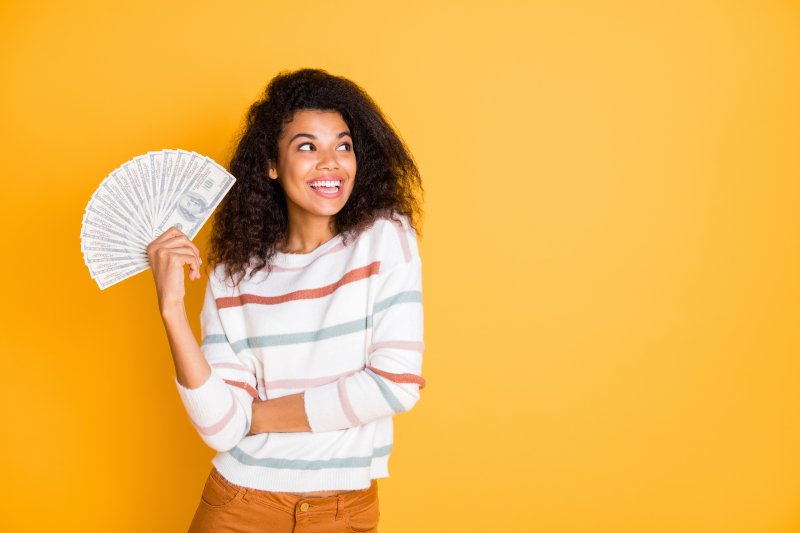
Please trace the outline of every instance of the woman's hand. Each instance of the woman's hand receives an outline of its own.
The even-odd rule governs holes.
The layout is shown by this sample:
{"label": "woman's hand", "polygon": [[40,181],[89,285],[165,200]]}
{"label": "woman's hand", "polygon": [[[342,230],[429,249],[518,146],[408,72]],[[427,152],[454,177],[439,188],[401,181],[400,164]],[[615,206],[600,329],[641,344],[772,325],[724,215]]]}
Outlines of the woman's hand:
{"label": "woman's hand", "polygon": [[251,427],[248,436],[262,433],[307,432],[311,431],[306,415],[304,405],[304,393],[297,393],[268,400],[254,399],[252,406]]}
{"label": "woman's hand", "polygon": [[199,279],[201,259],[198,247],[191,242],[186,235],[175,227],[171,227],[149,244],[146,250],[155,282],[159,306],[162,313],[169,307],[183,304],[185,294],[184,277],[184,265],[190,265],[189,280]]}

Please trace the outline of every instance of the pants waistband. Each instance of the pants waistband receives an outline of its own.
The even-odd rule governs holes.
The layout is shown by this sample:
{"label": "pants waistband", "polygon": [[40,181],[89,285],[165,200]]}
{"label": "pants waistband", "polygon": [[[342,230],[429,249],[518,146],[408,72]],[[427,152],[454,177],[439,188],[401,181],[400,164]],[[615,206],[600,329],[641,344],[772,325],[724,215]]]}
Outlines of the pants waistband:
{"label": "pants waistband", "polygon": [[319,497],[311,496],[303,496],[295,494],[267,491],[235,485],[222,476],[215,467],[211,473],[211,478],[238,491],[241,497],[247,500],[253,499],[270,506],[282,509],[291,514],[298,516],[321,513],[335,513],[338,520],[346,507],[350,508],[367,504],[377,497],[377,482],[373,478],[369,488],[350,491],[334,496]]}

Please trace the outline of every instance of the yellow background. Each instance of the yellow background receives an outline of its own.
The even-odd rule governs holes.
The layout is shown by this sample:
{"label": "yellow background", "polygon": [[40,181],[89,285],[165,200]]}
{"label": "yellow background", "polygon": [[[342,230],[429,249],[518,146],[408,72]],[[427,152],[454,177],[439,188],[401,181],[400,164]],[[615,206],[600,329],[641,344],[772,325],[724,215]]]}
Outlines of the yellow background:
{"label": "yellow background", "polygon": [[[422,245],[426,323],[425,390],[417,408],[397,418],[390,478],[381,482],[382,532],[800,532],[800,282],[800,213],[800,6],[796,1],[532,2],[408,2],[369,2],[5,2],[0,6],[2,163],[2,359],[0,465],[0,531],[183,532],[196,507],[211,457],[182,410],[149,272],[100,292],[83,264],[78,239],[84,206],[107,172],[136,155],[168,147],[195,150],[226,164],[247,107],[277,71],[308,66],[347,76],[366,88],[396,124],[420,165],[427,193]],[[204,280],[190,283],[188,309],[196,325]],[[208,224],[196,241],[206,247]]]}

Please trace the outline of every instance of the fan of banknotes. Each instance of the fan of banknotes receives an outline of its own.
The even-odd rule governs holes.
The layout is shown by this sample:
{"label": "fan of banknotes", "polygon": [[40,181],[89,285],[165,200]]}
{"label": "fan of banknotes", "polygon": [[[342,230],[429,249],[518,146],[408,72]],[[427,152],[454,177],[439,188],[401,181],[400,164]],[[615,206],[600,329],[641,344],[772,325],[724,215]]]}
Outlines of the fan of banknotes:
{"label": "fan of banknotes", "polygon": [[193,152],[167,149],[138,156],[120,166],[106,177],[89,201],[84,214],[81,232],[81,250],[92,277],[102,290],[149,268],[146,252],[147,245],[173,225],[193,239],[219,203],[235,182],[235,178],[212,159]]}

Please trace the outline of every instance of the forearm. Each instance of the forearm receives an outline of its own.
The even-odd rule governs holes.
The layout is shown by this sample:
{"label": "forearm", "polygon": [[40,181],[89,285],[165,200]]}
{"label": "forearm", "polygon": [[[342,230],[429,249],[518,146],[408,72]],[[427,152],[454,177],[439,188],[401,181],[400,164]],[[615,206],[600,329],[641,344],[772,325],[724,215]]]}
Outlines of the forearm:
{"label": "forearm", "polygon": [[[270,400],[253,402],[250,435],[262,433],[303,432],[312,432],[309,415],[306,409],[306,394],[320,392],[324,394],[314,396],[318,423],[316,431],[323,427],[322,431],[341,429],[362,425],[376,419],[406,411],[415,404],[419,397],[419,388],[426,382],[420,376],[413,374],[391,374],[387,372],[381,372],[382,376],[377,375],[374,371],[362,371],[347,379],[363,381],[352,388],[355,393],[350,395],[350,400],[354,405],[361,406],[358,417],[349,406],[350,415],[343,419],[335,414],[338,409],[336,405],[341,399],[341,392],[331,390],[330,385],[309,389],[305,392],[285,396]],[[327,413],[330,408],[332,416],[319,417],[320,408]],[[372,380],[383,380],[382,386]],[[386,404],[387,396],[391,397],[391,402]]]}
{"label": "forearm", "polygon": [[189,389],[194,389],[202,385],[208,378],[211,373],[211,369],[203,355],[194,336],[185,311],[184,304],[178,303],[164,305],[161,310],[162,320],[164,325],[172,355],[177,379],[180,384]]}
{"label": "forearm", "polygon": [[253,406],[250,434],[265,433],[296,432],[311,432],[305,412],[303,392],[265,401],[254,401]]}
{"label": "forearm", "polygon": [[213,373],[194,336],[182,304],[173,306],[162,306],[162,317],[172,353],[180,395],[191,420],[204,442],[217,451],[227,451],[234,447],[241,439],[247,431],[250,414],[250,401],[245,401],[240,396],[250,397],[239,388],[229,386],[227,381]]}

